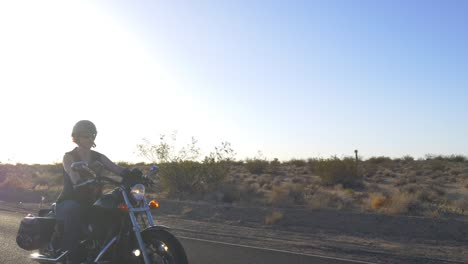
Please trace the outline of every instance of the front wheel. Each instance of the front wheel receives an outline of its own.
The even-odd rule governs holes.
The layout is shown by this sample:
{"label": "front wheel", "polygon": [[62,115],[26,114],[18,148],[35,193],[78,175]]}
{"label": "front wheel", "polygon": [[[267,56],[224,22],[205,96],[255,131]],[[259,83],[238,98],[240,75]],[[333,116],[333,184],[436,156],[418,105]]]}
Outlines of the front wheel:
{"label": "front wheel", "polygon": [[[188,262],[185,251],[181,244],[177,239],[177,238],[167,231],[165,230],[147,230],[142,233],[142,237],[144,242],[146,246],[146,250],[149,258],[152,264],[188,264]],[[144,263],[143,257],[140,256],[137,263]]]}

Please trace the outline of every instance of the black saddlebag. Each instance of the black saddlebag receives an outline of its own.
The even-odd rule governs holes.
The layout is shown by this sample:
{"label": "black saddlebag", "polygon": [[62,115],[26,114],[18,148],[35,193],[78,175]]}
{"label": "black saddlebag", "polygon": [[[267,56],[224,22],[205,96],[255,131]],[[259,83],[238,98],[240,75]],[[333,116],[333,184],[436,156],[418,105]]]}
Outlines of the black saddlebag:
{"label": "black saddlebag", "polygon": [[48,243],[53,233],[56,222],[55,218],[43,217],[37,217],[29,214],[23,218],[20,224],[16,239],[16,241],[19,247],[26,250],[37,250],[42,246]]}

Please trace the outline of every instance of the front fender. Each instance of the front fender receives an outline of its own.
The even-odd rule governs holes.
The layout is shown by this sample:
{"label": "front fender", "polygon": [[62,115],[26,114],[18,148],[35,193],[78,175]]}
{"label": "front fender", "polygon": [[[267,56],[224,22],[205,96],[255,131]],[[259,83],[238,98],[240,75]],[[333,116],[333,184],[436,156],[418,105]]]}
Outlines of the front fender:
{"label": "front fender", "polygon": [[162,225],[153,225],[155,226],[151,226],[141,231],[142,234],[146,232],[157,231],[161,230],[168,231],[170,230],[170,228],[166,226]]}

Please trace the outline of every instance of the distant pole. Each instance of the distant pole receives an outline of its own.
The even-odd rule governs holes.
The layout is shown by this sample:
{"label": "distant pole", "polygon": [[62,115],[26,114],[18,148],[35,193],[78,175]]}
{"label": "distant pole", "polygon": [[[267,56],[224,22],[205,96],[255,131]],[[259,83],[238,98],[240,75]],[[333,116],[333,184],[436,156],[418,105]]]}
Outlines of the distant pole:
{"label": "distant pole", "polygon": [[356,176],[358,176],[358,150],[356,150],[358,149],[354,150],[355,154],[356,166],[355,171],[356,169]]}

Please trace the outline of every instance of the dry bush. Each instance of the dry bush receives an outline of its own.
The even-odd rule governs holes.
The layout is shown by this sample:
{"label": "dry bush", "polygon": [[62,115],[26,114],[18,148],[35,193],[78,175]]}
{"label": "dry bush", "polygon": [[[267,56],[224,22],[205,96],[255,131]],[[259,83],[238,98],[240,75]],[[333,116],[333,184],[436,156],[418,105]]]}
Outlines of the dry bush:
{"label": "dry bush", "polygon": [[282,213],[278,211],[273,211],[265,217],[265,224],[270,225],[276,224],[277,223],[282,220],[284,216],[283,213]]}
{"label": "dry bush", "polygon": [[462,155],[439,155],[430,154],[426,155],[426,160],[435,160],[451,162],[463,163],[463,162],[467,161],[467,157],[466,157]]}
{"label": "dry bush", "polygon": [[316,166],[319,161],[319,159],[313,158],[309,158],[307,162],[307,166],[309,170],[311,173],[315,173],[316,171]]}
{"label": "dry bush", "polygon": [[429,169],[432,171],[444,171],[446,169],[446,165],[444,161],[445,160],[435,159],[431,159],[433,160],[428,160]]}
{"label": "dry bush", "polygon": [[267,202],[273,206],[281,206],[300,205],[304,204],[305,201],[304,196],[304,186],[296,184],[287,184],[280,186],[274,186],[269,194]]}
{"label": "dry bush", "polygon": [[378,210],[384,206],[388,199],[387,197],[380,193],[371,193],[370,196],[370,206],[372,210]]}
{"label": "dry bush", "polygon": [[267,172],[272,174],[275,175],[280,174],[282,170],[281,169],[281,162],[276,158],[269,162],[269,164],[267,168]]}
{"label": "dry bush", "polygon": [[39,184],[37,185],[33,188],[35,191],[46,191],[50,188],[49,187],[47,184],[42,185]]}
{"label": "dry bush", "polygon": [[238,187],[239,197],[239,201],[245,204],[262,204],[264,201],[264,193],[261,189],[260,191],[258,184],[257,185],[253,184],[254,185],[246,185],[240,186]]}
{"label": "dry bush", "polygon": [[191,197],[211,192],[219,187],[224,181],[228,173],[228,170],[225,163],[221,162],[217,162],[211,159],[205,159],[202,163],[198,162],[186,160],[183,161],[166,163],[160,165],[161,169],[159,175],[162,186],[169,196],[181,198]]}
{"label": "dry bush", "polygon": [[385,214],[395,215],[414,214],[418,214],[422,207],[421,203],[418,199],[418,194],[414,193],[409,193],[402,191],[391,193],[371,193],[369,196],[369,204],[371,210],[381,212]]}
{"label": "dry bush", "polygon": [[398,192],[391,195],[388,201],[385,205],[384,212],[390,214],[394,215],[398,214],[399,215],[403,214],[414,213],[417,209],[419,202],[416,195],[402,192]]}
{"label": "dry bush", "polygon": [[305,160],[299,159],[291,159],[288,163],[288,164],[298,167],[302,167],[306,166],[307,162]]}
{"label": "dry bush", "polygon": [[460,199],[453,201],[453,203],[454,207],[458,209],[459,213],[463,215],[468,215],[468,201],[465,199]]}
{"label": "dry bush", "polygon": [[29,190],[33,188],[33,184],[32,181],[31,181],[19,176],[7,176],[0,184],[0,189],[22,189]]}
{"label": "dry bush", "polygon": [[304,178],[298,177],[293,177],[291,181],[293,182],[291,183],[299,184],[303,184],[305,182]]}
{"label": "dry bush", "polygon": [[356,201],[355,201],[351,192],[347,191],[340,186],[336,187],[337,188],[326,190],[322,188],[314,189],[313,188],[311,193],[307,195],[307,204],[310,208],[319,209],[323,208],[344,209],[348,209],[352,208],[357,207]]}
{"label": "dry bush", "polygon": [[376,164],[368,163],[361,163],[359,167],[359,172],[362,176],[371,178],[377,174],[379,170],[379,168]]}
{"label": "dry bush", "polygon": [[372,157],[365,161],[366,162],[373,164],[388,164],[392,162],[392,159],[388,157],[382,156],[378,156],[380,157]]}
{"label": "dry bush", "polygon": [[221,197],[220,200],[225,203],[232,203],[240,200],[241,198],[241,192],[237,186],[237,185],[226,183],[221,186],[219,192],[221,193]]}
{"label": "dry bush", "polygon": [[409,184],[409,177],[407,176],[403,176],[399,178],[395,181],[394,186],[397,187],[405,186],[405,185]]}
{"label": "dry bush", "polygon": [[258,178],[258,182],[261,188],[262,187],[266,185],[271,183],[272,181],[272,177],[268,175],[263,175],[265,176],[262,176]]}
{"label": "dry bush", "polygon": [[317,173],[320,177],[325,185],[335,185],[340,184],[347,188],[357,188],[362,187],[362,179],[357,175],[356,164],[353,158],[343,158],[341,161],[338,157],[334,157],[329,159],[323,159],[316,162],[315,169]]}
{"label": "dry bush", "polygon": [[406,155],[402,157],[402,160],[407,163],[415,161],[414,160],[414,158],[413,157],[409,155]]}
{"label": "dry bush", "polygon": [[252,177],[253,178],[246,179],[245,182],[247,185],[251,185],[258,182],[257,181],[257,180]]}
{"label": "dry bush", "polygon": [[245,162],[245,166],[248,171],[253,174],[257,174],[258,175],[264,173],[268,167],[269,163],[268,161],[260,159],[247,159]]}

